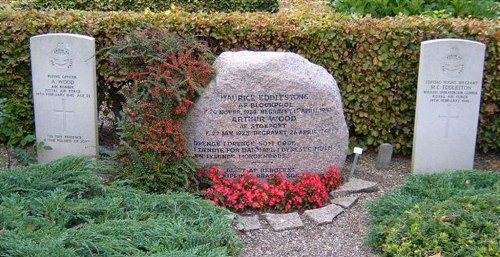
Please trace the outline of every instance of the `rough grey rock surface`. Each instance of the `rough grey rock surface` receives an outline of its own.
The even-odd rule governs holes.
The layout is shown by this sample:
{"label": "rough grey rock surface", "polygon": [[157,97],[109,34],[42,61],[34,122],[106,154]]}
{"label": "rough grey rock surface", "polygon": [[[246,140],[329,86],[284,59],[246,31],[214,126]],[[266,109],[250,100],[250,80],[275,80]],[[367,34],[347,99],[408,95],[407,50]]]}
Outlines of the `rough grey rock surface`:
{"label": "rough grey rock surface", "polygon": [[333,198],[342,197],[353,193],[368,192],[373,192],[378,190],[377,183],[356,178],[350,178],[348,182],[342,185],[341,185],[340,189],[335,190],[330,193],[330,196]]}
{"label": "rough grey rock surface", "polygon": [[360,198],[357,196],[352,196],[348,197],[344,197],[336,198],[331,200],[332,203],[340,206],[343,208],[347,209],[354,205],[358,200]]}
{"label": "rough grey rock surface", "polygon": [[294,212],[293,213],[277,214],[268,213],[264,214],[264,216],[268,223],[270,224],[274,231],[280,231],[294,229],[303,227],[303,224],[301,219],[298,213]]}
{"label": "rough grey rock surface", "polygon": [[216,75],[196,102],[188,115],[184,128],[188,147],[199,164],[206,165],[218,165],[230,177],[234,177],[246,169],[261,179],[282,170],[289,179],[305,171],[323,173],[331,166],[343,167],[345,161],[348,144],[348,132],[343,111],[340,93],[335,79],[323,68],[294,53],[286,52],[263,52],[242,51],[238,52],[223,52],[215,62]]}
{"label": "rough grey rock surface", "polygon": [[323,207],[305,211],[304,214],[306,216],[310,219],[316,224],[318,225],[322,225],[332,223],[334,218],[344,211],[344,209],[334,204],[330,204]]}
{"label": "rough grey rock surface", "polygon": [[246,216],[238,215],[238,219],[240,223],[238,223],[237,228],[239,230],[245,231],[249,231],[261,229],[261,225],[259,220],[259,216],[258,215]]}

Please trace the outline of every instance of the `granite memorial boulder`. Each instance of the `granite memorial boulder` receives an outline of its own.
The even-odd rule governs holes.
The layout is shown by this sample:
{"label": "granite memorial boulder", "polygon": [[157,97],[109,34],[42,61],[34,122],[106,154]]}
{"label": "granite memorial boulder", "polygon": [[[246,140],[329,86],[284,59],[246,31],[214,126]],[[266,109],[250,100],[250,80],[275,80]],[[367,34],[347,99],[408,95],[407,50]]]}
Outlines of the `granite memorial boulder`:
{"label": "granite memorial boulder", "polygon": [[286,177],[291,179],[306,171],[320,173],[326,172],[331,165],[341,169],[345,161],[348,145],[348,132],[344,116],[340,94],[335,80],[325,69],[296,54],[287,52],[263,52],[241,51],[239,52],[223,52],[216,61],[216,74],[188,115],[184,129],[190,151],[199,163],[206,166],[215,165],[221,167],[228,177],[236,177],[246,169],[261,180],[277,172],[283,172]]}

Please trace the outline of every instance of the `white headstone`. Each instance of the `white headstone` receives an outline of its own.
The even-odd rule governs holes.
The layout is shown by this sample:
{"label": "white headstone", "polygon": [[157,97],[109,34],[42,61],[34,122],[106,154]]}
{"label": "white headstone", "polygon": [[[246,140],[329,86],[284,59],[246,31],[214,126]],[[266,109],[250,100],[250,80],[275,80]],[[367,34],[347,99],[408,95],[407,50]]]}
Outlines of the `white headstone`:
{"label": "white headstone", "polygon": [[412,160],[412,171],[416,173],[432,172],[465,169],[472,169],[473,165],[477,132],[481,93],[485,47],[483,43],[458,39],[440,39],[422,42],[421,47],[417,94],[417,101],[414,132]]}
{"label": "white headstone", "polygon": [[71,34],[47,34],[31,37],[30,42],[33,88],[36,136],[38,142],[51,147],[50,150],[38,149],[38,161],[42,163],[50,161],[69,155],[75,155],[92,156],[97,155],[98,147],[97,124],[96,81],[95,48],[95,41],[93,37]]}

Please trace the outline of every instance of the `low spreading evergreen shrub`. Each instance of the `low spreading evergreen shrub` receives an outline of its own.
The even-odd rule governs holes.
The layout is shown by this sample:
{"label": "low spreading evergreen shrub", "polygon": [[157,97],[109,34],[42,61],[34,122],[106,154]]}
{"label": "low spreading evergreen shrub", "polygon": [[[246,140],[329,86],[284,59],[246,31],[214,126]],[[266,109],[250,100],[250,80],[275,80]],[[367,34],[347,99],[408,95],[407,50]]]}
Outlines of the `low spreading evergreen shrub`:
{"label": "low spreading evergreen shrub", "polygon": [[403,187],[395,192],[386,194],[370,204],[369,211],[373,217],[367,242],[374,248],[380,251],[383,256],[431,256],[439,253],[444,256],[496,256],[500,249],[500,236],[498,232],[500,228],[500,173],[494,172],[470,171],[464,171],[439,174],[417,175],[410,177]]}
{"label": "low spreading evergreen shrub", "polygon": [[113,172],[117,167],[80,157],[68,157],[48,164],[36,165],[21,169],[0,170],[0,256],[18,257],[31,256],[192,256],[237,256],[242,246],[231,226],[231,221],[226,217],[230,212],[211,203],[186,193],[150,194],[134,189],[116,184],[106,185],[101,182],[102,172]]}

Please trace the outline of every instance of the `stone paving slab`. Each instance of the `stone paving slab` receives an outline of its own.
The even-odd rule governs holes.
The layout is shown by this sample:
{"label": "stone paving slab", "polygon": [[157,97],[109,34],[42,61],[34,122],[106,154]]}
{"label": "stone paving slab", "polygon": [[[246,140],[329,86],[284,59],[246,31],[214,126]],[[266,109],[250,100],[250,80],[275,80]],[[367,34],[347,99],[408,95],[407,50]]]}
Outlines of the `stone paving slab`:
{"label": "stone paving slab", "polygon": [[346,196],[353,193],[368,192],[373,192],[378,190],[378,185],[376,182],[372,182],[359,179],[355,178],[350,178],[350,180],[346,183],[341,186],[340,189],[335,190],[330,193],[330,197],[334,198]]}
{"label": "stone paving slab", "polygon": [[294,229],[303,227],[303,224],[299,214],[295,212],[291,213],[281,214],[274,214],[268,213],[264,214],[264,216],[268,223],[270,224],[274,231],[280,231]]}
{"label": "stone paving slab", "polygon": [[347,209],[349,208],[356,203],[359,198],[358,196],[352,196],[348,197],[344,197],[336,198],[331,200],[332,203],[340,206],[343,208]]}
{"label": "stone paving slab", "polygon": [[[274,231],[279,231],[295,229],[304,227],[302,222],[302,218],[307,218],[313,221],[316,225],[320,225],[332,223],[334,219],[346,209],[350,208],[358,201],[359,197],[357,196],[347,196],[350,194],[355,193],[372,192],[378,190],[378,185],[377,183],[354,178],[351,178],[350,181],[341,186],[341,188],[330,193],[331,198],[330,202],[333,203],[323,207],[305,211],[302,217],[297,213],[275,214],[269,213],[261,214],[270,225]],[[257,230],[262,228],[259,218],[259,215],[248,216],[232,214],[227,218],[234,219],[238,219],[237,229],[241,231],[248,231]]]}
{"label": "stone paving slab", "polygon": [[238,218],[239,222],[237,225],[237,229],[241,231],[249,231],[261,229],[261,225],[259,219],[259,215],[247,216],[238,215]]}
{"label": "stone paving slab", "polygon": [[319,208],[305,211],[304,214],[306,216],[310,219],[317,225],[322,225],[332,223],[334,218],[344,211],[344,209],[343,208],[339,206],[334,204],[332,204]]}

